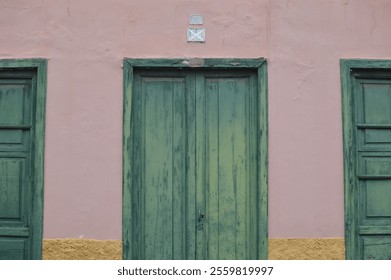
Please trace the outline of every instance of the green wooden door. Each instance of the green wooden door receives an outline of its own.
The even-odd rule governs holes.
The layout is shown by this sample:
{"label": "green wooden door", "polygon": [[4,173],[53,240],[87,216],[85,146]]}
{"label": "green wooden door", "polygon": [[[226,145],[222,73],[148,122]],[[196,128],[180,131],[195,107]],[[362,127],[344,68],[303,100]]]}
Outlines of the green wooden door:
{"label": "green wooden door", "polygon": [[[0,69],[0,259],[6,260],[39,258],[41,254],[39,233],[43,230],[32,229],[41,225],[41,219],[35,224],[33,220],[37,205],[33,205],[34,191],[32,181],[37,176],[33,176],[34,141],[35,115],[36,110],[35,106],[37,85],[37,76],[35,71],[9,71]],[[37,195],[34,202],[38,203],[39,195]],[[33,237],[33,233],[38,235]]]}
{"label": "green wooden door", "polygon": [[[347,237],[347,257],[353,259],[391,259],[391,70],[376,69],[376,62],[373,69],[352,69],[349,74],[351,76],[349,93],[351,97],[352,111],[352,140],[350,144],[345,142],[345,150],[349,144],[352,148],[349,153],[345,153],[345,164],[349,163],[350,175],[345,178],[351,186],[347,191],[347,215],[346,219]],[[346,142],[349,137],[345,135]]]}
{"label": "green wooden door", "polygon": [[136,71],[134,79],[131,126],[132,147],[131,152],[132,199],[130,203],[132,212],[131,233],[132,250],[129,254],[132,259],[255,259],[260,258],[258,242],[260,222],[259,209],[260,198],[258,190],[259,177],[257,159],[259,145],[257,79],[256,73],[247,70],[203,71],[186,70],[178,71],[150,71]]}

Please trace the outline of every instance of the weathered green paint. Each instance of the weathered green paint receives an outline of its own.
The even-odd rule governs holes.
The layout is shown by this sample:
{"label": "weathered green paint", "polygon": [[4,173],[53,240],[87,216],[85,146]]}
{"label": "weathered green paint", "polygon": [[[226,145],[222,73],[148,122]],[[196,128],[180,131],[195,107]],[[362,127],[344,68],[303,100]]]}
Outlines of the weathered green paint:
{"label": "weathered green paint", "polygon": [[259,110],[258,117],[258,129],[257,131],[260,142],[260,147],[258,150],[257,159],[257,171],[259,175],[259,182],[258,180],[259,190],[257,193],[258,208],[257,214],[259,218],[258,226],[257,230],[258,236],[257,248],[260,259],[268,259],[268,249],[268,93],[267,61],[265,60],[261,66],[257,68],[258,70],[258,80],[257,84],[258,90],[258,102],[257,106]]}
{"label": "weathered green paint", "polygon": [[125,62],[137,68],[175,68],[179,69],[184,68],[196,68],[225,69],[233,68],[235,69],[242,68],[262,69],[261,65],[263,65],[266,61],[263,59],[226,59],[204,58],[194,58],[172,59],[139,59],[125,58]]}
{"label": "weathered green paint", "polygon": [[391,61],[367,60],[341,60],[341,73],[344,140],[345,205],[345,221],[346,255],[347,259],[391,259],[391,146]]}
{"label": "weathered green paint", "polygon": [[43,196],[43,183],[45,108],[47,60],[39,59],[26,59],[24,60],[0,60],[0,259],[42,259]]}
{"label": "weathered green paint", "polygon": [[[193,69],[194,64],[180,63],[187,60],[144,60],[124,59],[124,119],[123,180],[123,253],[125,259],[256,259],[267,258],[267,157],[267,121],[266,72],[264,60],[203,60],[203,65]],[[163,72],[147,68],[165,68]]]}

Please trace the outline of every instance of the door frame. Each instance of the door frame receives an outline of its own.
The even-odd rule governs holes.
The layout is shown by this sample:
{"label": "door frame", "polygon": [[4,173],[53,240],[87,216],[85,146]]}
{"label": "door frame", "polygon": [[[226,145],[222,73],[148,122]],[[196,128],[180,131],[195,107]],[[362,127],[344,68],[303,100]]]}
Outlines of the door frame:
{"label": "door frame", "polygon": [[367,69],[384,69],[391,70],[391,60],[354,59],[340,59],[340,65],[342,104],[343,138],[343,152],[344,174],[344,212],[345,234],[345,258],[351,260],[359,258],[358,233],[358,214],[355,205],[358,199],[358,193],[356,189],[357,182],[357,166],[355,114],[355,97],[356,77],[361,70]]}
{"label": "door frame", "polygon": [[259,239],[258,244],[261,259],[268,259],[268,118],[267,77],[267,64],[266,59],[262,58],[250,59],[226,59],[204,58],[187,58],[165,59],[142,59],[124,58],[123,65],[123,150],[122,191],[123,202],[122,211],[122,239],[123,259],[130,259],[132,235],[131,227],[132,223],[132,209],[131,205],[132,197],[132,175],[131,171],[132,167],[132,160],[130,156],[132,147],[131,123],[133,80],[133,73],[135,69],[146,69],[161,68],[175,70],[186,68],[211,69],[253,69],[257,71],[257,78],[259,102],[258,106],[259,110],[259,114],[260,148],[257,156],[259,163],[259,187],[260,206],[258,210],[261,221],[259,221]]}
{"label": "door frame", "polygon": [[33,134],[31,142],[32,163],[31,178],[30,178],[32,190],[31,198],[32,196],[31,223],[31,231],[30,235],[31,241],[31,259],[42,259],[43,218],[44,190],[44,157],[45,135],[46,94],[47,82],[47,59],[36,58],[38,59],[0,59],[0,70],[20,71],[27,70],[33,70],[37,76],[33,78],[33,83],[36,86],[31,89],[35,94],[35,104],[33,104],[36,113],[33,116]]}

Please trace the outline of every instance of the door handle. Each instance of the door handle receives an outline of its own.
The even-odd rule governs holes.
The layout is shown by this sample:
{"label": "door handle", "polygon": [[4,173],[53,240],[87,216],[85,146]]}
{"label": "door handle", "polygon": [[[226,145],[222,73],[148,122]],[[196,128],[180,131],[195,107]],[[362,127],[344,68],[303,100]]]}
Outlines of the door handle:
{"label": "door handle", "polygon": [[200,210],[199,209],[198,214],[197,226],[197,230],[202,230],[204,226],[205,214]]}

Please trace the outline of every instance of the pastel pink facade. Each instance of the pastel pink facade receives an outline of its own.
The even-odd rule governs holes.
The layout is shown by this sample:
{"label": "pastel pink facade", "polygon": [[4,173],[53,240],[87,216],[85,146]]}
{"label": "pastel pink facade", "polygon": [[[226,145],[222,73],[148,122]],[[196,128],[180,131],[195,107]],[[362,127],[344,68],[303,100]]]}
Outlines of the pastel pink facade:
{"label": "pastel pink facade", "polygon": [[[81,237],[101,239],[122,239],[122,101],[123,97],[122,78],[122,61],[124,57],[139,58],[211,57],[222,58],[251,58],[264,57],[268,60],[269,132],[269,234],[270,238],[289,237],[344,237],[344,212],[341,99],[339,59],[344,58],[391,58],[391,2],[387,0],[294,0],[153,0],[61,0],[57,1],[39,0],[0,0],[0,58],[31,58],[40,57],[48,59],[48,80],[46,114],[44,238]],[[206,44],[186,43],[186,32],[190,14],[202,14],[205,20]]]}

